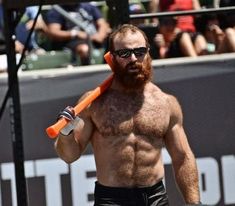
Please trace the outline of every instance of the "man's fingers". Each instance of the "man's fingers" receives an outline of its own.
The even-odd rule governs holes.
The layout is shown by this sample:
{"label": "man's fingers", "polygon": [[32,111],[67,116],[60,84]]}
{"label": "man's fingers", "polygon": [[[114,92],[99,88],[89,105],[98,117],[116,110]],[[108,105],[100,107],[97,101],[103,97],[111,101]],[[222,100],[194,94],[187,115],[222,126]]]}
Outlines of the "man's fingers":
{"label": "man's fingers", "polygon": [[74,107],[68,106],[58,114],[58,118],[56,119],[59,119],[63,117],[64,118],[71,121],[75,119],[75,112],[73,108]]}

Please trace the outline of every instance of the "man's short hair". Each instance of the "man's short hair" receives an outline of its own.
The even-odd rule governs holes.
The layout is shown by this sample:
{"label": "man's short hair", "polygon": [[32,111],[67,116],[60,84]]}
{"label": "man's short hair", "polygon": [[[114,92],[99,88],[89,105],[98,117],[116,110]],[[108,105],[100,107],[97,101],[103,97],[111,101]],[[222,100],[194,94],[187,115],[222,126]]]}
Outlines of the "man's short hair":
{"label": "man's short hair", "polygon": [[109,51],[113,52],[114,50],[115,52],[114,43],[114,38],[118,35],[125,36],[130,30],[133,33],[140,32],[143,36],[146,42],[146,47],[147,47],[151,46],[149,45],[149,41],[146,35],[142,30],[135,26],[131,24],[123,24],[110,34],[109,39]]}

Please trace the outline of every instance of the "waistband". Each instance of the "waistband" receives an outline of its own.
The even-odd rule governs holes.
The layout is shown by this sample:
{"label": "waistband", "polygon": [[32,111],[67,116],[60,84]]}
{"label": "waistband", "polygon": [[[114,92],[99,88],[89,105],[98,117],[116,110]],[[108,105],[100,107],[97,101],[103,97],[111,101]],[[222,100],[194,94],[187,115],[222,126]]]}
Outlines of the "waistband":
{"label": "waistband", "polygon": [[101,184],[98,182],[95,183],[95,195],[97,195],[100,197],[119,197],[117,198],[124,197],[129,197],[134,195],[141,194],[145,193],[146,195],[150,195],[160,191],[165,190],[165,188],[162,181],[159,182],[152,186],[146,187],[135,187],[131,188],[123,187],[113,187],[105,186]]}

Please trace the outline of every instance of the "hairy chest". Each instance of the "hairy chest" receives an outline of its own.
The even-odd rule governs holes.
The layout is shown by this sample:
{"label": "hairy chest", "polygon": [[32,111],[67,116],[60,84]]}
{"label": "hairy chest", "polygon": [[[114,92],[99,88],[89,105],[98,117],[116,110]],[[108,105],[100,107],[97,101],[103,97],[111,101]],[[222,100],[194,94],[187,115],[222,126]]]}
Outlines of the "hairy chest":
{"label": "hairy chest", "polygon": [[150,96],[129,96],[127,95],[123,96],[113,95],[108,96],[110,97],[99,100],[95,106],[92,118],[97,130],[103,137],[114,136],[125,136],[134,133],[135,135],[139,135],[155,137],[163,137],[167,129],[169,122],[169,112],[165,104],[162,100],[154,98]]}

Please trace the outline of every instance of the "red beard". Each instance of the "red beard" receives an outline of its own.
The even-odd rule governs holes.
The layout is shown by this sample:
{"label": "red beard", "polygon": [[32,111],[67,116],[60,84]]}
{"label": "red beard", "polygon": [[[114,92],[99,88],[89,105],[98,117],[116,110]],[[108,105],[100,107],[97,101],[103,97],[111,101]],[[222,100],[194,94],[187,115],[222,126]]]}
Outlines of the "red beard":
{"label": "red beard", "polygon": [[145,84],[151,80],[152,76],[152,64],[151,66],[152,60],[148,53],[147,56],[147,57],[142,63],[138,62],[131,62],[128,64],[127,64],[125,68],[121,67],[121,66],[114,58],[114,66],[113,70],[115,78],[123,85],[123,87],[129,90],[130,89],[138,89],[143,88]]}

